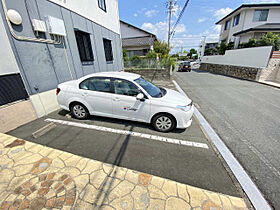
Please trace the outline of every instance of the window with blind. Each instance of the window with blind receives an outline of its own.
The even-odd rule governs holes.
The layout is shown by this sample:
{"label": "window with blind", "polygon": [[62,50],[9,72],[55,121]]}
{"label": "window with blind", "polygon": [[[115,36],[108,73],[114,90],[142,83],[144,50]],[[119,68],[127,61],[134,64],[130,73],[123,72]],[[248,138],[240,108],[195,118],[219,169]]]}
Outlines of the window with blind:
{"label": "window with blind", "polygon": [[94,59],[91,42],[90,38],[90,34],[82,31],[76,30],[75,33],[78,49],[80,57],[80,58],[83,63],[90,62],[94,61]]}
{"label": "window with blind", "polygon": [[104,48],[106,61],[108,62],[112,62],[113,60],[113,56],[112,47],[111,40],[105,39],[104,37],[103,42]]}

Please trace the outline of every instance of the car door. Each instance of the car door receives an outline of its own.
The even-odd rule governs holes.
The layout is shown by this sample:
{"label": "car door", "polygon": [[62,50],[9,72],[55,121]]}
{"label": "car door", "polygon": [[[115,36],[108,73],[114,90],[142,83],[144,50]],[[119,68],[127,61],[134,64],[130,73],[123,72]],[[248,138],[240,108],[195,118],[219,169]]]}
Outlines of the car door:
{"label": "car door", "polygon": [[142,93],[142,91],[135,84],[129,81],[121,79],[113,79],[112,84],[113,82],[113,91],[114,93],[112,97],[113,113],[114,116],[119,118],[133,120],[138,121],[142,121],[146,122],[149,120],[150,110],[150,100],[146,99],[142,101],[136,99],[137,94]]}
{"label": "car door", "polygon": [[80,88],[83,100],[84,100],[91,106],[92,110],[91,114],[95,115],[106,116],[112,116],[112,94],[111,79],[106,77],[92,77],[80,83]]}

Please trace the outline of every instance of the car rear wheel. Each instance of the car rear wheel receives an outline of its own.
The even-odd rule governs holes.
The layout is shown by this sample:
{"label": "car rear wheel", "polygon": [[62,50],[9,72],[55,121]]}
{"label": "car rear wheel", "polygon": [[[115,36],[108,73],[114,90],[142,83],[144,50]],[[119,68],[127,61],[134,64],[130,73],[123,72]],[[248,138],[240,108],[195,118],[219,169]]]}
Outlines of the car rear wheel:
{"label": "car rear wheel", "polygon": [[74,117],[78,119],[86,119],[89,115],[89,113],[87,109],[84,105],[77,103],[71,106],[71,112],[73,116]]}
{"label": "car rear wheel", "polygon": [[159,114],[153,118],[152,123],[154,127],[157,131],[164,132],[168,132],[174,129],[175,127],[175,120],[171,115],[167,114]]}

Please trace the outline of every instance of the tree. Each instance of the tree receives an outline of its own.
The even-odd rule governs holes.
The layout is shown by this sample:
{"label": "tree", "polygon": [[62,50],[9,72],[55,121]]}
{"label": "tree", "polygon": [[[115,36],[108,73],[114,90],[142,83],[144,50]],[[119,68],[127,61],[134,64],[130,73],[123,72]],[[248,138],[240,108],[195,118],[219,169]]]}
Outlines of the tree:
{"label": "tree", "polygon": [[259,45],[262,46],[273,46],[276,51],[278,51],[280,48],[280,39],[279,35],[276,34],[271,32],[267,32],[269,33],[264,34],[261,38],[259,42]]}
{"label": "tree", "polygon": [[190,48],[190,53],[189,51],[188,56],[192,59],[194,55],[198,54],[197,53],[197,49],[196,51],[193,47],[191,50]]}
{"label": "tree", "polygon": [[227,48],[227,46],[225,42],[226,41],[222,41],[219,46],[218,49],[219,56],[220,55],[224,55]]}
{"label": "tree", "polygon": [[157,54],[154,50],[150,50],[147,54],[146,57],[150,59],[156,59],[157,58]]}
{"label": "tree", "polygon": [[153,46],[153,50],[159,55],[160,59],[162,56],[169,55],[170,50],[171,50],[169,46],[168,48],[168,44],[164,41],[155,41]]}
{"label": "tree", "polygon": [[124,61],[128,61],[129,59],[127,52],[127,50],[123,48],[123,57]]}

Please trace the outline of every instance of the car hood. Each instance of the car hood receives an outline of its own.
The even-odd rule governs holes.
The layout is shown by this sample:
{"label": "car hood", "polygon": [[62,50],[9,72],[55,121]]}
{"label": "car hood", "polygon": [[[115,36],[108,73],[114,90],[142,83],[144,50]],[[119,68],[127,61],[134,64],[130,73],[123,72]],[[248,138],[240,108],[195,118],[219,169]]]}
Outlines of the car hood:
{"label": "car hood", "polygon": [[170,104],[171,103],[175,105],[181,105],[183,106],[188,105],[193,101],[186,96],[182,94],[177,91],[176,91],[169,89],[165,88],[166,92],[167,91],[165,95],[161,98],[160,98],[161,100]]}

